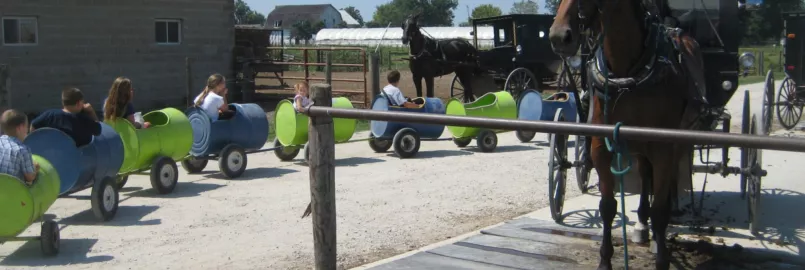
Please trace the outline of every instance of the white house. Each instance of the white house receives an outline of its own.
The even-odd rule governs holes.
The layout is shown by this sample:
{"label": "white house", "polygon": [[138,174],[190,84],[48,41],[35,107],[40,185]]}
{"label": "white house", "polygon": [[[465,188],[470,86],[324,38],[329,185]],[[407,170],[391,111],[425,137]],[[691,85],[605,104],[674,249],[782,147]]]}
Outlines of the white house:
{"label": "white house", "polygon": [[[286,40],[290,39],[292,29],[294,24],[300,21],[309,20],[312,24],[320,21],[324,23],[325,28],[334,28],[342,22],[342,15],[340,11],[335,8],[330,4],[321,4],[317,5],[279,5],[267,15],[266,27],[273,28],[279,28],[283,30],[283,36]],[[354,19],[350,17],[353,21]]]}

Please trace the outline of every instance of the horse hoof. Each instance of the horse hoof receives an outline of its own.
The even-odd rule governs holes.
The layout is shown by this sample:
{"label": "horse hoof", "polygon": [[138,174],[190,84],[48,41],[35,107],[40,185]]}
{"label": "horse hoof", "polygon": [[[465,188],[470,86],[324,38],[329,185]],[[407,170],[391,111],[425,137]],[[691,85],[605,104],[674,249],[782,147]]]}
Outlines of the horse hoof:
{"label": "horse hoof", "polygon": [[611,263],[609,262],[601,262],[598,267],[597,270],[611,270],[613,269]]}
{"label": "horse hoof", "polygon": [[632,238],[632,242],[639,244],[644,244],[648,242],[649,242],[649,230],[647,229],[636,229],[633,231]]}

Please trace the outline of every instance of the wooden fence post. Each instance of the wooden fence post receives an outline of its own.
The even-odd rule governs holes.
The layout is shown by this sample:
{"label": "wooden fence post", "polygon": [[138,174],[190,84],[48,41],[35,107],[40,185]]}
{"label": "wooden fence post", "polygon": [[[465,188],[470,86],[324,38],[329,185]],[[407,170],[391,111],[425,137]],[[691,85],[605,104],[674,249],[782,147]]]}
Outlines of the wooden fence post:
{"label": "wooden fence post", "polygon": [[[309,151],[308,163],[309,169],[314,246],[315,270],[336,270],[336,222],[335,187],[334,129],[332,116],[310,116],[309,121],[309,139],[308,143]],[[329,84],[314,84],[310,87],[311,91],[310,96],[315,106],[332,107],[332,90]]]}
{"label": "wooden fence post", "polygon": [[9,84],[10,70],[8,65],[0,65],[0,112],[4,111],[11,108],[11,96]]}
{"label": "wooden fence post", "polygon": [[333,54],[329,53],[326,55],[325,66],[325,83],[331,86],[332,86],[332,55]]}
{"label": "wooden fence post", "polygon": [[369,65],[372,80],[371,89],[372,97],[368,100],[373,100],[379,94],[380,90],[380,74],[379,55],[376,53],[371,53],[370,56],[370,67]]}
{"label": "wooden fence post", "polygon": [[192,85],[192,78],[191,61],[190,57],[186,57],[185,61],[186,81],[186,86],[187,106],[191,106],[193,104]]}

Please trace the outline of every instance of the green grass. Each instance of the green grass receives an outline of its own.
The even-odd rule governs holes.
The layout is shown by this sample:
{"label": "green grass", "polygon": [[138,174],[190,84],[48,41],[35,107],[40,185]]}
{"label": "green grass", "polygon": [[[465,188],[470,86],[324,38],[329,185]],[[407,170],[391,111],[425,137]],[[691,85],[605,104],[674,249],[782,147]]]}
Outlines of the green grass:
{"label": "green grass", "polygon": [[[748,77],[757,76],[763,77],[769,69],[773,69],[774,73],[783,73],[782,60],[782,46],[761,46],[759,47],[745,47],[739,49],[739,54],[748,51],[753,53],[756,57],[756,68],[753,68]],[[760,55],[761,51],[763,54],[763,58],[761,62]],[[758,72],[758,68],[760,68],[760,72]],[[762,67],[758,66],[762,64]],[[751,81],[755,79],[749,80]],[[759,80],[762,81],[763,79]]]}
{"label": "green grass", "polygon": [[[357,132],[369,130],[369,121],[365,120],[358,119],[355,132]],[[274,140],[276,136],[275,135],[275,125],[274,121],[269,121],[269,134],[267,142],[271,144]]]}

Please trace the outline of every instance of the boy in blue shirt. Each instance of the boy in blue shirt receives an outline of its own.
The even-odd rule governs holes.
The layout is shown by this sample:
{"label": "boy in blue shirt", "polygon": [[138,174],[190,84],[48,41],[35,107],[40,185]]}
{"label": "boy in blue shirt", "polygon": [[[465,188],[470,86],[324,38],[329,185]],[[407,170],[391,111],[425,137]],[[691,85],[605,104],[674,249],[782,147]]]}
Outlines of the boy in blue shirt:
{"label": "boy in blue shirt", "polygon": [[40,115],[31,122],[32,130],[46,127],[58,129],[72,137],[77,147],[89,144],[92,140],[93,136],[98,136],[101,132],[101,127],[96,114],[94,110],[90,104],[84,102],[84,98],[82,93],[79,89],[73,88],[67,88],[62,91],[62,109],[52,109],[45,112]]}

